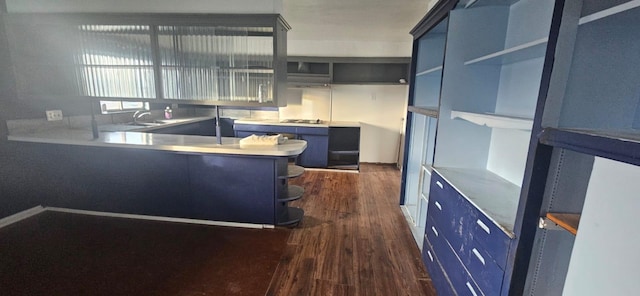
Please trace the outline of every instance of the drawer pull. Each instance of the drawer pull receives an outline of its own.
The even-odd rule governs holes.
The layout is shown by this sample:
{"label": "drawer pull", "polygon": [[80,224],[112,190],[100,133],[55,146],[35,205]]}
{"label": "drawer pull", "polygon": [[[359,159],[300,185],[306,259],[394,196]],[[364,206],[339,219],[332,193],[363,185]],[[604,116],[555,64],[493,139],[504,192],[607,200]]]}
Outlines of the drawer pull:
{"label": "drawer pull", "polygon": [[475,290],[467,280],[466,285],[467,287],[472,294],[472,295],[477,296],[477,292],[476,294]]}
{"label": "drawer pull", "polygon": [[440,203],[436,201],[435,202],[436,207],[440,210],[442,210],[442,207]]}
{"label": "drawer pull", "polygon": [[429,257],[432,262],[434,261],[433,257],[430,251],[428,249],[427,253]]}
{"label": "drawer pull", "polygon": [[443,188],[443,186],[441,182],[440,181],[436,181],[437,186],[439,186],[442,190]]}
{"label": "drawer pull", "polygon": [[490,228],[482,221],[479,218],[476,223],[488,234],[491,234]]}
{"label": "drawer pull", "polygon": [[431,228],[435,235],[438,237],[439,235],[438,231],[432,226]]}
{"label": "drawer pull", "polygon": [[474,254],[482,264],[483,265],[485,265],[485,259],[483,257],[476,248],[473,248],[472,251]]}

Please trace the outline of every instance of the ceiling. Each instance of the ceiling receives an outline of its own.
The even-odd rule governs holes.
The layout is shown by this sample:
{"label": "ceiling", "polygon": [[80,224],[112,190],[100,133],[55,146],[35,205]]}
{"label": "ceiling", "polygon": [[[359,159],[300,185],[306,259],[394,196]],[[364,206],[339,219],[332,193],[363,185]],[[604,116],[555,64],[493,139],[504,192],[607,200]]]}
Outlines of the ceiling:
{"label": "ceiling", "polygon": [[[326,44],[346,43],[373,44],[390,43],[401,44],[410,48],[402,50],[410,55],[410,51],[412,36],[408,33],[426,13],[434,0],[296,0],[282,0],[284,18],[292,27],[288,34],[288,40],[296,42],[305,41],[331,41]],[[371,52],[367,55],[375,55],[375,52]]]}

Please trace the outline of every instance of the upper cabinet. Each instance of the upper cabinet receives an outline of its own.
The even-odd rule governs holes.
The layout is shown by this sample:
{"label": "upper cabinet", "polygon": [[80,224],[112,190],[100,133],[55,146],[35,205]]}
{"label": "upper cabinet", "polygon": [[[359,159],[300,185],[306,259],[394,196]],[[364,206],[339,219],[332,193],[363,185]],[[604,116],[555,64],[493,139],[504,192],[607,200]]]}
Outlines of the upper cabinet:
{"label": "upper cabinet", "polygon": [[286,34],[289,27],[279,15],[139,14],[7,14],[7,23],[11,54],[18,87],[18,95],[25,98],[90,97],[103,99],[142,100],[153,102],[169,103],[258,107],[279,106],[287,102],[277,99],[286,89]]}
{"label": "upper cabinet", "polygon": [[447,17],[439,22],[436,26],[420,37],[414,43],[414,49],[416,57],[415,64],[415,77],[412,83],[412,92],[410,105],[413,111],[419,112],[436,117],[439,104],[442,78],[448,19]]}
{"label": "upper cabinet", "polygon": [[409,58],[383,57],[368,58],[356,57],[302,57],[294,56],[288,58],[288,81],[289,87],[325,87],[331,84],[362,84],[391,85],[406,84],[408,81],[409,71]]}

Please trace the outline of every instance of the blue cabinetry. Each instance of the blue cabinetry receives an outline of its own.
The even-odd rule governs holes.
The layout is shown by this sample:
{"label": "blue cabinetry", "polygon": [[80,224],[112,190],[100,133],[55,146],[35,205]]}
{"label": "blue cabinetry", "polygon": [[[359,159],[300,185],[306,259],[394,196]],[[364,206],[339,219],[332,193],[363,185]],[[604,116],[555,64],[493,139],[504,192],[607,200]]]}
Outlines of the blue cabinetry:
{"label": "blue cabinetry", "polygon": [[[630,0],[520,0],[508,1],[474,0],[446,1],[442,0],[414,29],[414,52],[412,65],[423,66],[424,55],[440,56],[420,49],[425,37],[444,19],[448,19],[444,60],[440,85],[426,83],[425,76],[441,69],[435,68],[419,71],[413,67],[409,110],[419,110],[411,96],[428,96],[439,90],[438,118],[423,251],[423,259],[440,295],[634,295],[640,288],[634,277],[639,259],[634,255],[640,240],[626,235],[623,229],[632,224],[640,206],[637,201],[638,183],[631,181],[640,178],[640,113],[638,39],[634,29],[640,29],[640,1]],[[412,123],[406,133],[410,136],[416,132]],[[422,147],[411,142],[406,151]]]}
{"label": "blue cabinetry", "polygon": [[500,295],[503,281],[505,263],[511,238],[487,216],[454,188],[434,170],[431,181],[431,188],[425,237],[442,264],[443,271],[450,277],[454,289],[463,295],[470,293],[480,295]]}
{"label": "blue cabinetry", "polygon": [[283,134],[290,137],[307,141],[307,147],[305,151],[297,157],[296,163],[302,167],[319,168],[326,168],[328,164],[329,127],[313,127],[303,126],[281,125],[245,124],[234,124],[235,137],[246,137],[254,134],[258,135],[277,134]]}

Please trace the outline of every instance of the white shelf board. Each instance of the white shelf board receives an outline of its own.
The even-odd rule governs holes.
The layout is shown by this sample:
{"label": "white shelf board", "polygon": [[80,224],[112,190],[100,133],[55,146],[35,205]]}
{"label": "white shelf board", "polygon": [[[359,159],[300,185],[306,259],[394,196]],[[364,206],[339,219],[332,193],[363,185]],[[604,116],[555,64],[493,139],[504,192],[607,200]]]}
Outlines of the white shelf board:
{"label": "white shelf board", "polygon": [[481,169],[434,167],[434,170],[440,175],[470,202],[490,219],[508,235],[513,238],[515,236],[513,231],[517,212],[521,188],[490,171]]}
{"label": "white shelf board", "polygon": [[423,71],[416,73],[416,76],[421,76],[433,73],[437,73],[437,72],[442,70],[443,68],[443,66],[439,66]]}
{"label": "white shelf board", "polygon": [[526,130],[530,131],[532,129],[533,119],[520,117],[502,115],[491,113],[477,113],[458,111],[451,111],[451,119],[455,119],[457,118],[465,120],[478,125],[496,128]]}
{"label": "white shelf board", "polygon": [[548,37],[543,38],[513,47],[464,62],[464,65],[482,64],[487,65],[499,65],[508,64],[545,56],[546,46],[548,41]]}
{"label": "white shelf board", "polygon": [[619,13],[635,8],[640,7],[640,0],[633,0],[622,4],[618,5],[598,12],[593,14],[582,17],[579,20],[579,25],[581,25],[607,17]]}

